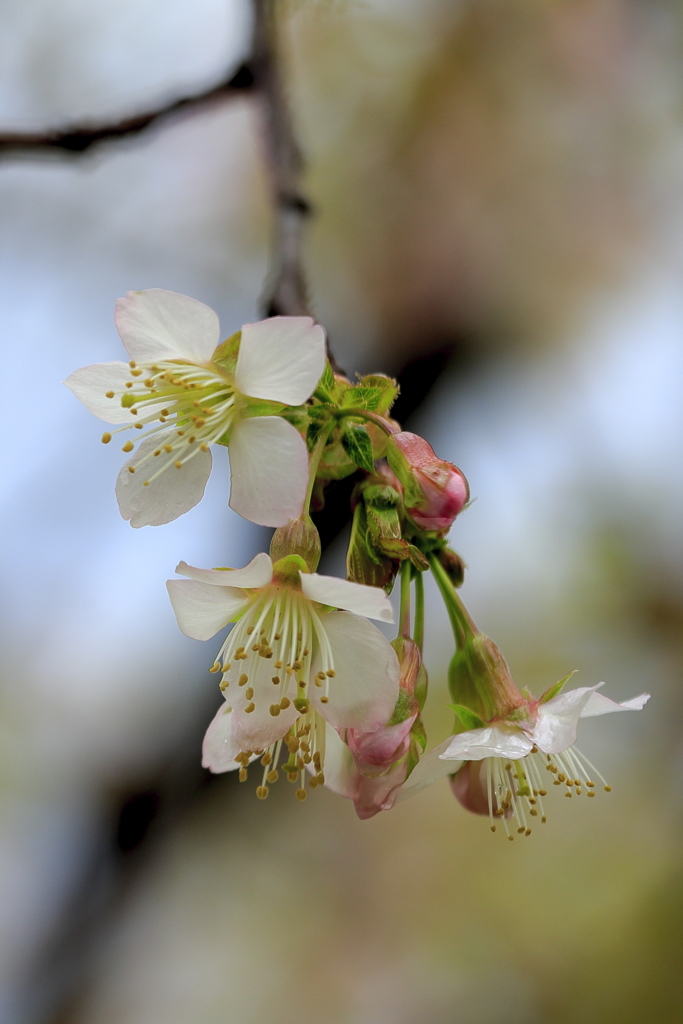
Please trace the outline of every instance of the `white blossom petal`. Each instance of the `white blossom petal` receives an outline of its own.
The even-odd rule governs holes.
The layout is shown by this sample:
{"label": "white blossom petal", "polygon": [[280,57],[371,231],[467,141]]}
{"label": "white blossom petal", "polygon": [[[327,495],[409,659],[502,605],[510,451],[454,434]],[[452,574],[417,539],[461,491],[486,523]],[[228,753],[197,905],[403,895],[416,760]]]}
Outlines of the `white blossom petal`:
{"label": "white blossom petal", "polygon": [[538,716],[534,727],[527,732],[540,749],[549,754],[558,753],[571,746],[577,741],[578,723],[590,698],[594,695],[596,687],[582,687],[562,693],[549,701],[538,705]]}
{"label": "white blossom petal", "polygon": [[250,397],[275,401],[294,406],[302,404],[310,397],[322,375],[325,364],[325,335],[322,327],[315,324],[310,317],[285,317],[280,316],[243,326],[235,375],[236,389]]}
{"label": "white blossom petal", "polygon": [[[325,746],[324,765],[325,787],[340,796],[351,799],[355,797],[360,776],[348,747],[340,738],[337,732],[327,723],[325,729]],[[312,763],[308,769],[312,773],[314,769]]]}
{"label": "white blossom petal", "polygon": [[[134,454],[119,473],[116,484],[116,495],[121,515],[136,528],[148,525],[156,526],[171,522],[195,506],[202,499],[212,466],[212,457],[210,451],[199,451],[179,469],[171,464],[145,487],[145,481],[160,467],[152,457],[140,465],[141,461],[164,444],[166,434],[160,434],[143,440]],[[130,474],[129,466],[137,470]]]}
{"label": "white blossom petal", "polygon": [[[86,407],[89,411],[100,419],[112,424],[131,423],[133,419],[130,409],[122,408],[120,401],[120,394],[131,379],[130,368],[126,363],[118,361],[94,364],[76,370],[63,382]],[[106,398],[106,391],[118,392],[113,398]]]}
{"label": "white blossom petal", "polygon": [[131,359],[141,362],[153,362],[161,360],[185,360],[202,365],[209,362],[220,340],[220,325],[216,313],[200,301],[175,292],[154,288],[141,291],[132,291],[116,302],[115,323],[122,341]]}
{"label": "white blossom petal", "polygon": [[581,713],[581,718],[592,717],[614,712],[630,710],[641,710],[650,698],[649,694],[645,693],[622,703],[618,703],[597,692],[593,692],[590,696]]}
{"label": "white blossom petal", "polygon": [[494,726],[465,731],[452,737],[445,751],[437,756],[441,759],[451,761],[481,760],[488,757],[505,757],[513,760],[527,756],[533,747],[533,741],[518,728],[506,728]]}
{"label": "white blossom petal", "polygon": [[245,567],[237,569],[201,569],[193,567],[182,561],[176,568],[176,573],[207,584],[222,587],[238,587],[244,589],[255,589],[267,586],[272,581],[272,562],[269,555],[260,551]]}
{"label": "white blossom petal", "polygon": [[241,751],[233,736],[231,708],[225,702],[217,712],[208,728],[203,741],[202,752],[202,766],[217,774],[237,769],[241,766],[234,759]]}
{"label": "white blossom petal", "polygon": [[229,452],[231,467],[231,481],[230,506],[243,517],[260,525],[275,527],[285,524],[301,514],[308,481],[308,454],[305,442],[293,426],[279,416],[244,418],[236,423],[230,437]]}
{"label": "white blossom petal", "polygon": [[443,759],[441,755],[445,753],[451,743],[451,736],[423,756],[408,778],[394,796],[391,805],[412,796],[426,788],[438,779],[456,772],[463,762]]}
{"label": "white blossom petal", "polygon": [[300,715],[293,706],[281,712],[278,717],[272,717],[266,704],[256,702],[254,712],[248,713],[236,704],[233,708],[233,734],[242,751],[262,751],[284,736]]}
{"label": "white blossom petal", "polygon": [[336,577],[314,574],[300,573],[302,591],[307,598],[325,605],[350,611],[356,614],[390,623],[393,622],[393,608],[383,588],[364,585]]}
{"label": "white blossom petal", "polygon": [[193,580],[169,580],[166,585],[180,630],[189,637],[199,640],[206,640],[236,618],[247,607],[249,600],[240,589],[228,587],[218,588]]}
{"label": "white blossom petal", "polygon": [[[320,697],[325,695],[325,687],[317,687],[312,681],[307,694],[314,708],[336,729],[350,728],[371,731],[386,723],[392,715],[398,695],[399,665],[395,651],[377,628],[364,618],[345,612],[333,612],[321,616],[322,627],[325,631],[333,656],[335,676],[329,680],[328,703],[322,703]],[[313,678],[323,665],[319,640],[317,640],[311,674]]]}

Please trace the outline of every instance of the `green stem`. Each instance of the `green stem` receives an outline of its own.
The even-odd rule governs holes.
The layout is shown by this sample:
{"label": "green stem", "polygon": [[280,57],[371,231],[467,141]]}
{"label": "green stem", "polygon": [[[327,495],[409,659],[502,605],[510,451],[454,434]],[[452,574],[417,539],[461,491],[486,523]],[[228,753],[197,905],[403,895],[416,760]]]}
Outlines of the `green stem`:
{"label": "green stem", "polygon": [[422,653],[424,639],[424,613],[425,609],[424,596],[424,582],[422,573],[418,572],[414,580],[415,586],[415,599],[414,622],[413,638],[419,650]]}
{"label": "green stem", "polygon": [[306,514],[310,514],[310,503],[320,460],[328,441],[331,432],[334,426],[334,421],[331,422],[325,426],[317,440],[309,460],[309,477],[306,495],[303,508]]}
{"label": "green stem", "polygon": [[389,421],[380,415],[363,409],[352,409],[340,409],[337,414],[338,418],[351,417],[361,418],[376,425],[390,436],[401,431],[401,427]]}
{"label": "green stem", "polygon": [[411,616],[410,597],[411,564],[407,558],[401,563],[400,578],[401,585],[400,594],[400,610],[399,635],[410,638],[410,620]]}
{"label": "green stem", "polygon": [[434,553],[429,553],[427,557],[434,577],[445,603],[451,624],[457,648],[462,648],[468,639],[479,632],[457,592],[453,586],[444,568]]}

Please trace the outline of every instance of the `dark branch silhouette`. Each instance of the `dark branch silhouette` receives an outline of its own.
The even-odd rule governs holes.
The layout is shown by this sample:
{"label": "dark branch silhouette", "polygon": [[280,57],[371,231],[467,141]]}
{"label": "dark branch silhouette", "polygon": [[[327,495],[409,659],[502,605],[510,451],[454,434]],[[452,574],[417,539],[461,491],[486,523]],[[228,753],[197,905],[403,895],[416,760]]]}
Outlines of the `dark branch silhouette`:
{"label": "dark branch silhouette", "polygon": [[54,155],[80,156],[106,140],[115,140],[137,135],[153,125],[176,114],[191,112],[253,89],[255,83],[254,72],[247,61],[226,79],[205,91],[171,101],[164,105],[117,122],[99,125],[89,124],[69,126],[44,133],[30,133],[14,132],[0,133],[0,156],[14,155],[26,158]]}

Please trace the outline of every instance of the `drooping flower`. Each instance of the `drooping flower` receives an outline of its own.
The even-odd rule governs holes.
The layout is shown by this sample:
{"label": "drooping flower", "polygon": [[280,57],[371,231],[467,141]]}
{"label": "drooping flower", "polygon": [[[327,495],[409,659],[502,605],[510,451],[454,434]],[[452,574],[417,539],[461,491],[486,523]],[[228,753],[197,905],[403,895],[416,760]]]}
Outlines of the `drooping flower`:
{"label": "drooping flower", "polygon": [[469,499],[469,486],[463,473],[454,465],[437,457],[429,443],[418,435],[406,431],[393,434],[387,441],[387,458],[390,466],[403,487],[405,509],[412,521],[422,530],[443,532],[449,529]]}
{"label": "drooping flower", "polygon": [[338,730],[372,730],[390,717],[398,695],[399,664],[394,649],[367,617],[389,622],[393,618],[390,603],[382,590],[308,572],[304,560],[293,554],[273,563],[267,554],[259,554],[242,570],[201,570],[181,563],[176,571],[190,579],[168,581],[168,589],[180,629],[191,638],[206,640],[231,621],[236,623],[222,646],[212,670],[220,675],[225,702],[209,727],[204,744],[204,765],[217,773],[240,767],[244,773],[249,762],[259,755],[265,770],[257,796],[267,796],[267,783],[277,779],[277,766],[283,742],[289,753],[283,769],[293,781],[300,778],[299,797],[305,797],[305,767],[312,766],[311,787],[325,782],[326,722]]}
{"label": "drooping flower", "polygon": [[[96,364],[77,370],[64,382],[94,415],[119,427],[102,435],[105,444],[120,430],[140,429],[138,449],[119,475],[116,490],[121,514],[136,527],[168,523],[199,503],[212,467],[211,444],[228,442],[232,474],[230,504],[235,511],[260,525],[279,526],[301,513],[309,474],[306,444],[296,429],[277,413],[285,406],[298,406],[310,397],[323,371],[325,360],[324,330],[307,317],[277,317],[244,326],[239,333],[220,346],[219,319],[213,310],[193,298],[160,289],[132,292],[117,301],[115,323],[131,361]],[[133,452],[133,440],[126,441],[123,452]]]}
{"label": "drooping flower", "polygon": [[463,806],[474,813],[489,814],[492,831],[496,830],[496,821],[501,820],[509,838],[513,838],[513,832],[529,835],[534,818],[545,822],[543,799],[547,794],[549,782],[558,787],[564,787],[565,797],[596,794],[596,778],[606,790],[611,790],[598,771],[575,747],[579,719],[621,711],[641,710],[650,697],[644,694],[622,703],[617,703],[597,692],[598,686],[578,688],[564,693],[558,693],[559,683],[537,700],[522,694],[515,707],[491,721],[475,721],[479,717],[460,708],[461,719],[477,725],[455,735],[440,756],[441,762],[457,762],[451,782],[454,793]]}

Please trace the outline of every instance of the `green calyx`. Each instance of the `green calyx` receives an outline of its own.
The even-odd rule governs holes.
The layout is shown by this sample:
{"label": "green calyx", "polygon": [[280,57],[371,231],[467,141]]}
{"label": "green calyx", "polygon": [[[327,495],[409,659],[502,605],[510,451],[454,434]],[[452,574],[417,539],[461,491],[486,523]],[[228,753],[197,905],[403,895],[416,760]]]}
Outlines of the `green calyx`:
{"label": "green calyx", "polygon": [[300,589],[300,572],[308,573],[310,571],[305,561],[300,555],[294,554],[290,554],[276,561],[273,566],[273,583],[278,583],[291,588]]}
{"label": "green calyx", "polygon": [[281,561],[294,556],[302,560],[307,567],[302,571],[315,572],[319,563],[321,555],[321,544],[319,534],[309,515],[304,514],[297,519],[290,522],[276,530],[271,541],[270,552],[273,562],[277,564]]}

